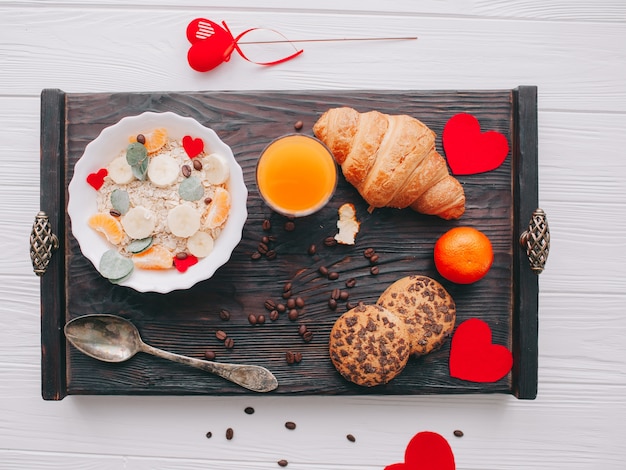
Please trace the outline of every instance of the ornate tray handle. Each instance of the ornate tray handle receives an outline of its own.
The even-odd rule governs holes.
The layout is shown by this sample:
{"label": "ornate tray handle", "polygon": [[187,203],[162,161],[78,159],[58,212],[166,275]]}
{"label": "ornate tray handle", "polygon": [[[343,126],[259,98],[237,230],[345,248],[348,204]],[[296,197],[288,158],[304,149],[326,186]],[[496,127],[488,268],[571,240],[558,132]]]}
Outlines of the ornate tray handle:
{"label": "ornate tray handle", "polygon": [[537,208],[533,213],[527,230],[522,233],[520,237],[520,244],[526,249],[526,253],[530,264],[531,270],[538,275],[543,271],[548,257],[550,245],[550,234],[546,214],[542,209]]}
{"label": "ornate tray handle", "polygon": [[50,222],[48,217],[44,211],[39,211],[35,218],[30,238],[30,256],[34,271],[37,276],[44,276],[54,251],[58,249],[59,245],[59,241],[56,235],[52,233]]}

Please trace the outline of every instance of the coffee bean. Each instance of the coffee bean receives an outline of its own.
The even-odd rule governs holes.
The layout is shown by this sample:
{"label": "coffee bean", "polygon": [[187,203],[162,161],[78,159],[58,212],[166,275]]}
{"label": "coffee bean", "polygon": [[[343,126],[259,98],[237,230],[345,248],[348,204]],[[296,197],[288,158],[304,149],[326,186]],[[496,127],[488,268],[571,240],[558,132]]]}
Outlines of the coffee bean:
{"label": "coffee bean", "polygon": [[265,231],[269,231],[271,228],[271,223],[269,219],[264,219],[262,223],[262,229]]}
{"label": "coffee bean", "polygon": [[291,421],[287,421],[285,424],[285,427],[290,430],[292,430],[296,429],[296,425],[295,423]]}
{"label": "coffee bean", "polygon": [[231,349],[234,348],[235,344],[233,339],[229,337],[224,340],[224,345],[227,349]]}
{"label": "coffee bean", "polygon": [[300,336],[304,335],[304,332],[305,334],[307,330],[307,326],[304,324],[302,324],[299,326],[298,333]]}
{"label": "coffee bean", "polygon": [[325,246],[331,247],[337,245],[337,240],[333,237],[335,236],[329,236],[325,238],[323,242]]}
{"label": "coffee bean", "polygon": [[289,220],[284,225],[284,230],[288,232],[294,231],[295,229],[295,224],[293,221]]}
{"label": "coffee bean", "polygon": [[248,320],[251,325],[253,325],[257,324],[257,319],[256,315],[255,315],[251,313],[251,314],[248,315]]}
{"label": "coffee bean", "polygon": [[289,299],[292,295],[292,291],[290,290],[286,291],[285,290],[282,294],[282,298],[285,299]]}
{"label": "coffee bean", "polygon": [[276,258],[277,256],[277,252],[274,250],[269,250],[265,255],[268,260],[272,260]]}
{"label": "coffee bean", "polygon": [[288,351],[285,353],[285,357],[287,364],[293,364],[295,361],[295,356],[293,352],[292,351]]}
{"label": "coffee bean", "polygon": [[259,243],[257,247],[257,251],[262,254],[266,254],[269,250],[269,248],[266,244],[261,242],[262,243]]}
{"label": "coffee bean", "polygon": [[295,352],[294,355],[294,360],[296,363],[300,363],[302,360],[302,353],[298,352]]}
{"label": "coffee bean", "polygon": [[253,407],[247,406],[244,410],[245,413],[249,415],[254,414],[255,410]]}
{"label": "coffee bean", "polygon": [[296,306],[296,300],[293,298],[288,298],[286,304],[287,308],[290,309],[294,309]]}
{"label": "coffee bean", "polygon": [[193,161],[193,165],[194,169],[198,171],[202,170],[203,166],[201,161],[198,159],[194,159]]}
{"label": "coffee bean", "polygon": [[260,324],[264,324],[266,319],[264,315],[262,314],[257,317],[257,323]]}
{"label": "coffee bean", "polygon": [[305,306],[305,302],[303,298],[301,297],[297,297],[295,301],[296,307],[301,308],[302,308]]}
{"label": "coffee bean", "polygon": [[184,177],[187,178],[191,176],[191,168],[187,165],[186,164],[182,166],[181,170]]}
{"label": "coffee bean", "polygon": [[357,441],[356,440],[356,439],[352,434],[348,434],[346,437],[348,441],[353,442]]}
{"label": "coffee bean", "polygon": [[221,341],[222,341],[226,340],[228,336],[227,333],[222,330],[217,330],[215,334],[216,338]]}
{"label": "coffee bean", "polygon": [[375,251],[373,248],[368,248],[364,250],[364,256],[369,259],[370,258],[374,255]]}
{"label": "coffee bean", "polygon": [[347,291],[343,291],[343,289],[340,293],[339,300],[344,301],[348,300],[349,296],[349,293]]}
{"label": "coffee bean", "polygon": [[210,439],[212,436],[212,432],[210,431],[206,433],[206,438]]}
{"label": "coffee bean", "polygon": [[370,270],[370,273],[373,275],[378,275],[380,271],[378,267],[379,266],[372,266]]}
{"label": "coffee bean", "polygon": [[283,313],[287,310],[285,305],[281,303],[280,303],[276,305],[276,309],[278,312],[279,313]]}
{"label": "coffee bean", "polygon": [[269,312],[277,307],[275,302],[271,299],[267,299],[264,304],[265,307]]}
{"label": "coffee bean", "polygon": [[288,311],[288,319],[292,321],[298,320],[299,314],[298,310],[294,309],[292,309]]}
{"label": "coffee bean", "polygon": [[261,238],[261,242],[267,245],[270,243],[270,237],[268,236],[264,236]]}
{"label": "coffee bean", "polygon": [[345,284],[347,288],[351,288],[355,286],[357,282],[355,278],[351,278],[347,280],[346,280]]}
{"label": "coffee bean", "polygon": [[313,332],[312,332],[308,330],[302,335],[303,340],[307,343],[309,343],[313,338]]}
{"label": "coffee bean", "polygon": [[336,310],[337,306],[337,302],[335,299],[331,298],[328,301],[328,305],[331,310]]}
{"label": "coffee bean", "polygon": [[339,277],[339,273],[337,272],[330,272],[328,275],[328,279],[331,280],[337,280]]}
{"label": "coffee bean", "polygon": [[327,277],[329,272],[328,268],[324,267],[326,266],[321,266],[318,270],[321,275],[325,277]]}
{"label": "coffee bean", "polygon": [[257,251],[253,253],[252,252],[251,259],[256,260],[260,259],[263,256]]}
{"label": "coffee bean", "polygon": [[463,437],[464,435],[464,433],[460,430],[456,430],[453,432],[454,436],[459,437]]}
{"label": "coffee bean", "polygon": [[275,321],[278,320],[279,316],[279,314],[278,310],[275,309],[270,312],[269,317],[271,321]]}
{"label": "coffee bean", "polygon": [[340,290],[339,288],[334,288],[331,293],[330,298],[335,300],[339,300],[341,291]]}
{"label": "coffee bean", "polygon": [[214,360],[216,356],[215,352],[214,352],[210,350],[206,350],[204,354],[205,359],[210,361]]}
{"label": "coffee bean", "polygon": [[282,459],[277,462],[279,466],[284,467],[286,467],[288,465],[288,461],[284,459]]}
{"label": "coffee bean", "polygon": [[142,134],[138,134],[136,137],[137,142],[143,145],[145,145],[146,141],[146,139],[144,135]]}
{"label": "coffee bean", "polygon": [[316,253],[316,246],[315,244],[311,244],[308,249],[307,252],[308,254],[312,256],[313,255]]}
{"label": "coffee bean", "polygon": [[292,288],[292,283],[290,282],[286,282],[283,286],[283,292],[286,292],[291,290]]}
{"label": "coffee bean", "polygon": [[227,321],[229,320],[231,315],[229,311],[225,309],[221,309],[219,313],[220,320]]}
{"label": "coffee bean", "polygon": [[301,130],[303,127],[303,122],[300,120],[298,120],[294,125],[294,129],[297,130]]}
{"label": "coffee bean", "polygon": [[349,310],[350,310],[356,307],[356,305],[350,302],[347,302],[346,305],[346,309]]}
{"label": "coffee bean", "polygon": [[373,254],[369,259],[370,263],[374,264],[378,262],[379,258],[379,255],[377,254]]}
{"label": "coffee bean", "polygon": [[183,260],[187,259],[188,255],[186,252],[179,252],[174,256],[179,260]]}
{"label": "coffee bean", "polygon": [[225,435],[227,440],[232,440],[234,436],[234,430],[231,428],[227,428],[226,433]]}
{"label": "coffee bean", "polygon": [[117,210],[113,209],[112,208],[109,212],[111,216],[116,217],[121,217],[122,213]]}

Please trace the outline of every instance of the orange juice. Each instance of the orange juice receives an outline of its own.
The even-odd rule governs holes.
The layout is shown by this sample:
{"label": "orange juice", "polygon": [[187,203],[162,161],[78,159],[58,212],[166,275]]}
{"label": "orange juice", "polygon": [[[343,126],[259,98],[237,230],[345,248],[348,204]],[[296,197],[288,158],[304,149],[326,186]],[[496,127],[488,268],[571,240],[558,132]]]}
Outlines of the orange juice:
{"label": "orange juice", "polygon": [[337,169],[332,155],[325,145],[315,138],[306,135],[294,134],[282,137],[272,142],[263,152],[257,165],[257,183],[261,196],[270,207],[281,214],[295,217],[308,215],[322,208],[331,198],[335,190],[337,179]]}

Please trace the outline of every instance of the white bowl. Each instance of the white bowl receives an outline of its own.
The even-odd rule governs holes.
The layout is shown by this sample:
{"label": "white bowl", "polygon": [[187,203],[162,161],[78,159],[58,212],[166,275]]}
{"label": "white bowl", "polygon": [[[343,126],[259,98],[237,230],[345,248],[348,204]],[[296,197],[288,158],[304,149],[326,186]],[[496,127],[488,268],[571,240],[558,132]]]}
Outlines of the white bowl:
{"label": "white bowl", "polygon": [[224,156],[228,160],[230,168],[230,178],[227,186],[231,196],[231,209],[226,223],[215,242],[213,252],[182,273],[175,269],[155,271],[135,269],[131,275],[119,284],[143,292],[154,292],[165,293],[175,290],[190,288],[198,282],[212,277],[216,270],[230,259],[232,252],[241,240],[243,227],[247,218],[247,189],[244,182],[243,173],[229,146],[222,142],[213,130],[202,125],[192,118],[180,116],[170,112],[158,113],[146,112],[136,116],[125,117],[114,125],[104,129],[98,137],[87,145],[84,153],[75,165],[73,176],[68,188],[69,193],[68,212],[71,222],[72,233],[78,242],[82,253],[98,269],[99,262],[104,252],[115,247],[87,225],[89,217],[97,212],[96,191],[87,182],[88,175],[104,167],[123,150],[127,147],[130,136],[148,132],[152,129],[162,127],[168,129],[168,137],[179,140],[187,135],[204,140],[206,154],[215,152]]}

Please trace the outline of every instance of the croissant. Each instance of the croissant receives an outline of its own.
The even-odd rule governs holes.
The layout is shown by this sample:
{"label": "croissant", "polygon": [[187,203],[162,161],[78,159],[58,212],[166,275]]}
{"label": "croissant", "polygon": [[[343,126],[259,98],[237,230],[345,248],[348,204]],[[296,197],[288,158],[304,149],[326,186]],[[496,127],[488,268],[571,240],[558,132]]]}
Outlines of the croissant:
{"label": "croissant", "polygon": [[418,212],[429,215],[435,215],[447,220],[460,218],[465,210],[465,197],[463,188],[459,182],[449,174],[446,161],[435,149],[435,133],[420,121],[407,115],[389,115],[374,111],[362,113],[348,107],[328,109],[313,126],[313,133],[331,150],[347,181],[355,187],[370,206],[370,210],[382,207],[404,208],[409,207]]}

